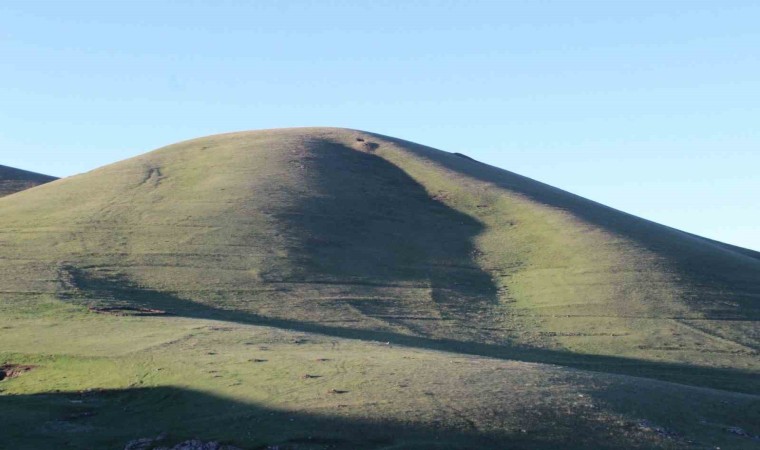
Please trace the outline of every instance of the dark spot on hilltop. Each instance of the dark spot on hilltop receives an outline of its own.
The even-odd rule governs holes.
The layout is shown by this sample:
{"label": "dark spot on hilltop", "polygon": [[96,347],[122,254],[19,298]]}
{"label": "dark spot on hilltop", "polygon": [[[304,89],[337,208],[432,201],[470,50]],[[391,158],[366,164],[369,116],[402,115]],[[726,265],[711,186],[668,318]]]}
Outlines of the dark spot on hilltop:
{"label": "dark spot on hilltop", "polygon": [[29,365],[5,364],[0,367],[0,381],[10,378],[14,378],[32,370],[37,366]]}
{"label": "dark spot on hilltop", "polygon": [[350,392],[347,390],[332,389],[328,391],[328,393],[333,394],[344,394]]}
{"label": "dark spot on hilltop", "polygon": [[323,376],[319,375],[305,374],[300,378],[305,379],[311,379],[320,378]]}
{"label": "dark spot on hilltop", "polygon": [[361,145],[366,151],[370,152],[374,152],[380,145],[374,142],[365,142]]}
{"label": "dark spot on hilltop", "polygon": [[357,148],[363,151],[371,153],[380,147],[380,144],[375,142],[369,141],[364,140],[366,139],[360,138],[356,138],[356,144]]}
{"label": "dark spot on hilltop", "polygon": [[252,359],[249,361],[256,363],[260,363],[267,362],[267,360],[265,359]]}
{"label": "dark spot on hilltop", "polygon": [[327,358],[326,358],[318,358],[314,361],[321,362],[326,362],[331,360]]}

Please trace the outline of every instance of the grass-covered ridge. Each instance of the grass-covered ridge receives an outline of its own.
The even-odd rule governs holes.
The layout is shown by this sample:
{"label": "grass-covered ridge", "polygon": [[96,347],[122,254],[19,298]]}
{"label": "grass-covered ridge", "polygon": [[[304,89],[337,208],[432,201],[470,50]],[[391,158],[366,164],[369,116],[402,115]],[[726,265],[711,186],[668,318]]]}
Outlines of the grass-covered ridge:
{"label": "grass-covered ridge", "polygon": [[[760,254],[711,241],[643,220],[523,177],[457,155],[376,134],[344,129],[310,128],[233,133],[191,140],[0,199],[0,313],[7,325],[0,324],[0,358],[37,368],[0,385],[9,395],[0,399],[30,410],[15,421],[34,421],[35,393],[107,389],[136,402],[197,395],[199,404],[212,409],[245,411],[230,424],[185,411],[181,425],[175,421],[179,412],[168,407],[154,421],[179,436],[190,436],[211,419],[209,436],[257,445],[298,439],[296,424],[267,436],[244,417],[264,417],[272,411],[289,411],[316,429],[345,421],[368,435],[331,436],[342,446],[371,446],[382,448],[405,444],[429,448],[434,430],[445,430],[452,442],[512,442],[518,448],[550,448],[558,442],[571,442],[575,448],[594,448],[604,429],[619,430],[609,448],[688,446],[685,438],[642,431],[636,420],[668,421],[656,399],[661,396],[680,417],[669,425],[700,441],[751,445],[748,439],[723,432],[726,426],[750,427],[757,415]],[[139,422],[116,433],[106,425],[114,403],[101,399],[102,411],[74,446],[115,441],[146,426]],[[600,400],[582,414],[573,403],[590,396]],[[383,441],[383,424],[405,438]],[[756,412],[741,418],[720,403]],[[252,429],[250,437],[236,436],[234,423]],[[572,438],[571,429],[585,429],[588,439]],[[21,431],[13,442],[33,442]],[[323,369],[319,379],[298,378]],[[704,399],[704,408],[684,399]],[[540,407],[547,389],[555,394]],[[459,414],[442,412],[460,404]],[[505,398],[521,399],[509,407]]]}

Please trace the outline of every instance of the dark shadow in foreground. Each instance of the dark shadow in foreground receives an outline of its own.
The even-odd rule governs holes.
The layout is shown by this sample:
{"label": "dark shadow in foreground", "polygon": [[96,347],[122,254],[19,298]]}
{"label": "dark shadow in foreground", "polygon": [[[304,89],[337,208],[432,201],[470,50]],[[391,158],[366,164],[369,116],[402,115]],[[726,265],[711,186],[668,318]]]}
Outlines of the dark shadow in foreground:
{"label": "dark shadow in foreground", "polygon": [[121,449],[132,440],[167,435],[157,446],[171,446],[188,439],[215,441],[248,449],[392,449],[552,449],[561,447],[571,449],[651,448],[652,441],[634,431],[600,429],[569,414],[560,419],[545,417],[531,430],[502,430],[498,432],[463,430],[445,423],[426,424],[388,419],[356,417],[340,410],[328,415],[270,409],[193,390],[169,387],[114,390],[0,396],[0,444],[4,448],[18,450],[51,448],[60,449]]}

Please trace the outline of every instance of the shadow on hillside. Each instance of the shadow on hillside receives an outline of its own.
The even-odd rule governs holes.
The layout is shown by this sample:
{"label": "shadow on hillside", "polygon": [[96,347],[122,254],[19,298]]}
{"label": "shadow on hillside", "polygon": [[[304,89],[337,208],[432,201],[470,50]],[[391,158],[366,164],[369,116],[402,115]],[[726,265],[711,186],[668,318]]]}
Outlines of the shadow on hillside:
{"label": "shadow on hillside", "polygon": [[760,393],[760,380],[755,372],[723,368],[709,368],[686,364],[648,361],[621,357],[597,355],[586,355],[557,350],[540,349],[505,345],[497,345],[454,339],[436,339],[384,331],[340,327],[317,323],[267,317],[246,311],[222,309],[184,299],[170,293],[157,291],[137,286],[127,278],[120,277],[102,278],[89,272],[69,267],[68,271],[79,290],[78,296],[67,300],[92,306],[120,306],[165,311],[169,314],[190,318],[217,320],[249,325],[266,326],[302,332],[315,333],[340,338],[391,343],[395,345],[518,361],[552,364],[586,370],[643,377],[691,385],[755,394]]}
{"label": "shadow on hillside", "polygon": [[[481,223],[433,198],[423,187],[402,170],[379,156],[319,140],[305,144],[305,150],[293,162],[300,165],[308,191],[275,215],[286,238],[288,258],[296,263],[296,272],[285,276],[275,273],[264,277],[266,281],[275,282],[362,284],[377,286],[410,286],[428,288],[432,300],[429,311],[421,310],[432,318],[467,320],[471,317],[487,318],[489,309],[498,303],[497,289],[490,275],[482,270],[474,260],[476,250],[472,242],[484,229]],[[390,297],[381,302],[344,300],[367,317],[380,317],[387,322],[409,328],[411,324],[402,320],[413,312],[408,310],[408,299]]]}
{"label": "shadow on hillside", "polygon": [[760,319],[760,252],[742,248],[704,238],[637,217],[517,174],[481,163],[466,157],[459,156],[391,137],[376,135],[384,140],[394,142],[422,157],[457,173],[487,182],[524,196],[540,204],[568,211],[573,215],[614,234],[623,236],[664,257],[675,265],[680,277],[692,280],[694,291],[685,293],[685,298],[696,300],[695,304],[709,314],[711,318]]}

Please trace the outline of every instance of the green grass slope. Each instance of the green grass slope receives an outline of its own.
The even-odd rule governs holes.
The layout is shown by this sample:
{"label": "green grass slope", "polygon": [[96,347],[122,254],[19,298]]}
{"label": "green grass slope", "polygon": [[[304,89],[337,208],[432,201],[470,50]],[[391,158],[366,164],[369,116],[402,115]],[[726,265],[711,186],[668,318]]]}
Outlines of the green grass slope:
{"label": "green grass slope", "polygon": [[[205,436],[251,446],[279,444],[289,448],[551,448],[710,448],[714,445],[752,448],[758,431],[760,279],[760,254],[658,225],[466,157],[375,134],[346,129],[308,128],[233,133],[191,140],[0,199],[0,363],[34,366],[30,372],[2,382],[0,399],[18,431],[2,435],[19,448],[68,444],[72,449],[117,445],[142,433],[166,431],[178,438]],[[122,408],[145,412],[138,419],[122,420]],[[69,411],[71,402],[79,406],[94,414],[80,417]]]}
{"label": "green grass slope", "polygon": [[53,181],[58,178],[27,171],[6,166],[0,165],[0,197],[12,194],[35,186]]}

